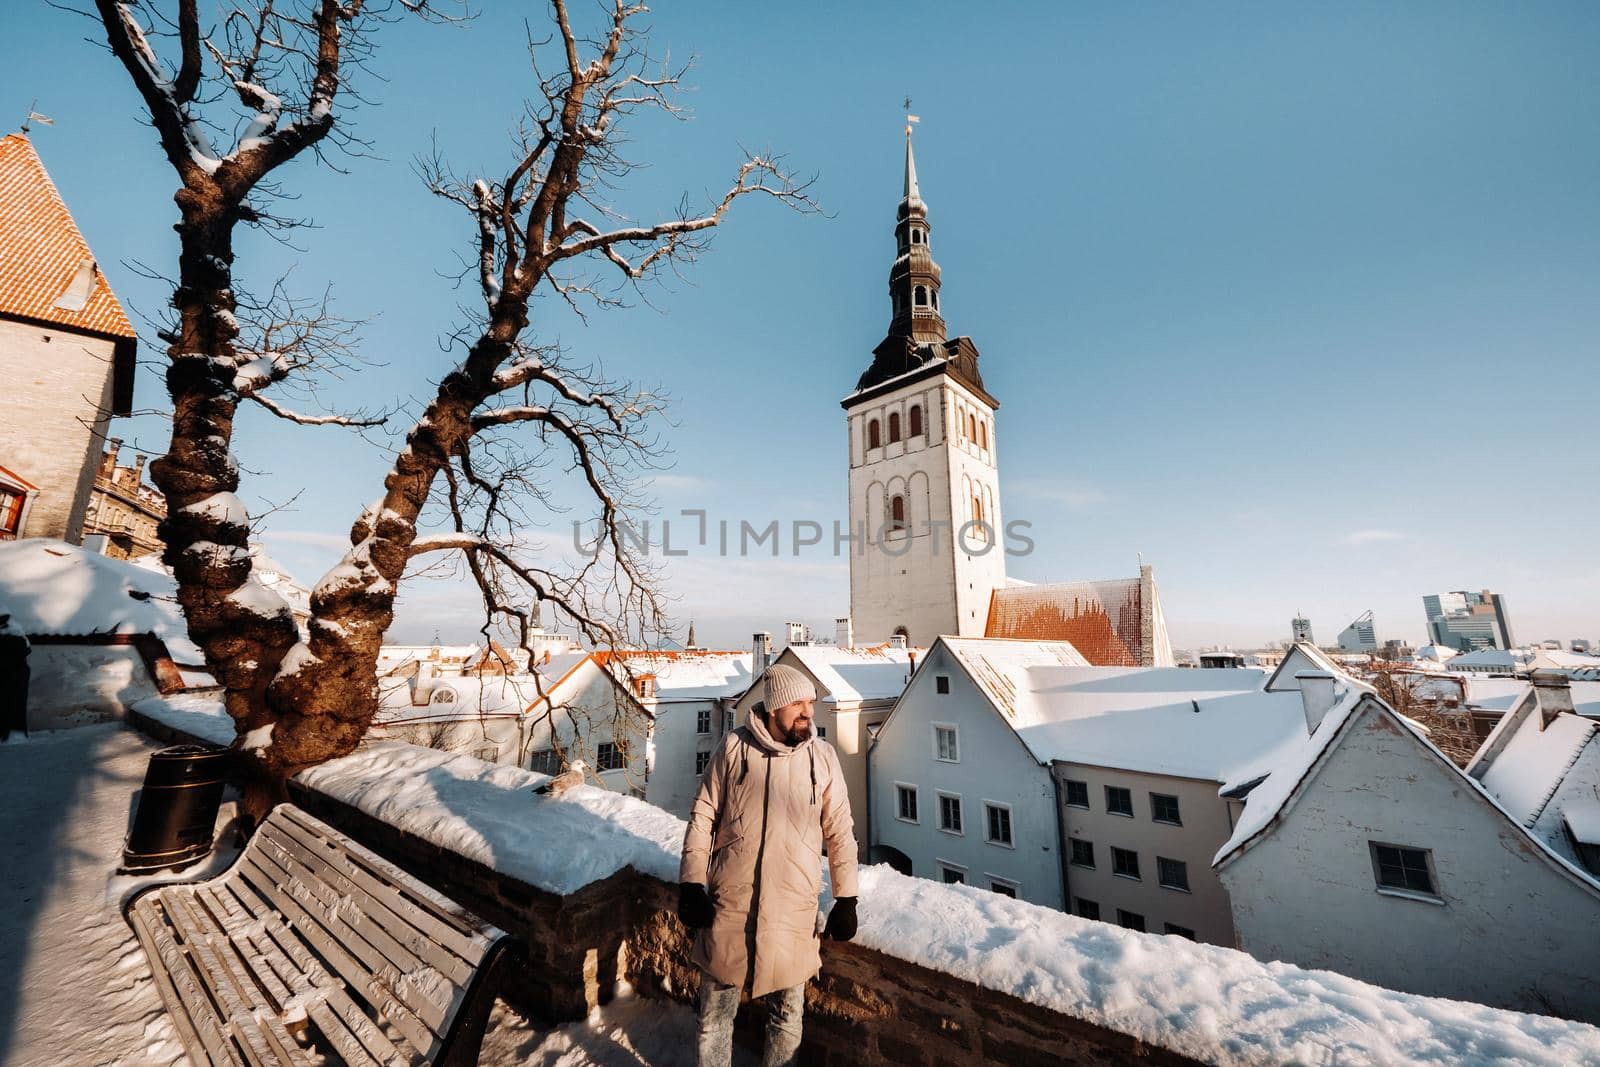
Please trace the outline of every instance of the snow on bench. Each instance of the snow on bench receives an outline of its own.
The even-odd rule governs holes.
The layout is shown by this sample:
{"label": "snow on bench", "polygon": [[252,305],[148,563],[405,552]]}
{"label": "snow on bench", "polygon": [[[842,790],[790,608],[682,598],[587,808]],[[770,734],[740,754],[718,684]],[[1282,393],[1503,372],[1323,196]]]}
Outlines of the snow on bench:
{"label": "snow on bench", "polygon": [[210,881],[157,886],[133,897],[125,912],[151,962],[156,982],[191,1058],[197,1065],[309,1065],[320,1061],[305,1046],[313,1026],[321,1043],[349,1065],[475,1064],[497,980],[513,958],[509,937],[297,807],[283,804],[270,813],[230,871]]}

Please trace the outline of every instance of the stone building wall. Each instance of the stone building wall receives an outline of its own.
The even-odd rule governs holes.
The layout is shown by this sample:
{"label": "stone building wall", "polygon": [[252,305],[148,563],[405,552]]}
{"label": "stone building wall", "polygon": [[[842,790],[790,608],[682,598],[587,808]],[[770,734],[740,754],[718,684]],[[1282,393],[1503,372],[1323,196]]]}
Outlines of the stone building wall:
{"label": "stone building wall", "polygon": [[113,401],[113,342],[59,328],[0,319],[0,354],[4,358],[7,384],[0,405],[0,463],[40,489],[31,502],[21,537],[58,537],[73,543],[80,542],[85,511],[101,456]]}

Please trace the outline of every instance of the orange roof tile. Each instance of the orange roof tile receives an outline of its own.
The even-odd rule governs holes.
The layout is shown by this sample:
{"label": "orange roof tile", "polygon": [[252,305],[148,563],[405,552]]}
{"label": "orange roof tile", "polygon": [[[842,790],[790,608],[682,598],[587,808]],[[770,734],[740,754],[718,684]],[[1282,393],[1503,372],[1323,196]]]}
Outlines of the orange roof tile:
{"label": "orange roof tile", "polygon": [[27,319],[112,338],[117,341],[115,407],[119,415],[131,409],[135,332],[29,138],[19,133],[0,138],[0,315]]}
{"label": "orange roof tile", "polygon": [[1142,666],[1142,658],[1140,578],[1121,580],[1064,583],[994,589],[984,636],[994,638],[1068,641],[1094,666]]}

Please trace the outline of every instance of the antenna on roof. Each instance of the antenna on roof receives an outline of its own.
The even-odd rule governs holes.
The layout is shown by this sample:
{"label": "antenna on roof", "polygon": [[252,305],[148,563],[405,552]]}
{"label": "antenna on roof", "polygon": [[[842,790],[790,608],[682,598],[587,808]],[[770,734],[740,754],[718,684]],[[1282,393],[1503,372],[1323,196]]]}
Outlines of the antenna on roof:
{"label": "antenna on roof", "polygon": [[21,126],[21,132],[25,134],[30,132],[30,123],[36,122],[49,126],[54,126],[54,120],[35,111],[34,109],[37,103],[37,97],[31,101],[27,117]]}

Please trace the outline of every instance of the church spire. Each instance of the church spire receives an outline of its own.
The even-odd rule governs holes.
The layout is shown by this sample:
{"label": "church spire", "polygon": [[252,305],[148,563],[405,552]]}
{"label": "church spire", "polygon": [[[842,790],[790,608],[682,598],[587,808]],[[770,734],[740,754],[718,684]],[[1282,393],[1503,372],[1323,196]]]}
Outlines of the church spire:
{"label": "church spire", "polygon": [[903,198],[898,207],[896,225],[897,257],[891,269],[889,281],[892,313],[889,335],[909,338],[915,342],[945,342],[946,329],[940,308],[940,269],[931,256],[926,205],[920,195],[912,142],[912,124],[917,121],[916,116],[908,115],[906,129],[905,168]]}

